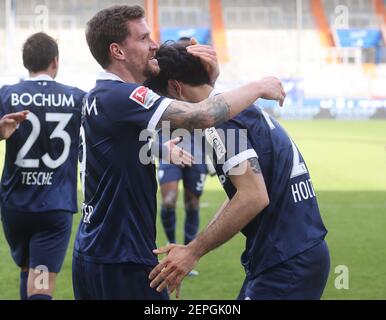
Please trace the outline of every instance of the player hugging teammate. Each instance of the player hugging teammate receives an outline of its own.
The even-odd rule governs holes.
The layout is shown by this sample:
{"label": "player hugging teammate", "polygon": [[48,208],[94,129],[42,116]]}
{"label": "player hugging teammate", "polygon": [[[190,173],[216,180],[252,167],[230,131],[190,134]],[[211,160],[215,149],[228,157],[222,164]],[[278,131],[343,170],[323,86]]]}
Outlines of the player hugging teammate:
{"label": "player hugging teammate", "polygon": [[[307,168],[298,149],[279,124],[252,104],[259,98],[278,100],[282,106],[286,94],[279,80],[271,77],[251,82],[231,91],[220,93],[213,90],[219,72],[216,55],[212,48],[192,42],[187,45],[171,44],[160,47],[151,38],[142,7],[136,6],[114,6],[100,11],[87,23],[86,40],[92,55],[104,71],[98,75],[94,88],[86,94],[78,89],[57,83],[54,79],[58,71],[58,47],[53,38],[41,33],[30,36],[23,48],[23,61],[31,77],[15,85],[3,87],[0,92],[0,138],[7,139],[6,156],[1,186],[1,210],[3,227],[14,260],[21,269],[20,294],[22,299],[52,299],[56,276],[61,268],[71,234],[72,214],[77,211],[77,149],[80,144],[80,168],[83,191],[82,218],[76,235],[72,267],[75,299],[167,299],[203,255],[227,241],[240,230],[248,239],[242,260],[247,274],[239,299],[319,299],[323,291],[329,270],[328,250],[324,241],[325,231]],[[198,199],[202,191],[204,168],[189,172],[174,166],[170,174],[161,166],[159,171],[164,196],[161,216],[170,242],[174,242],[174,212],[176,195],[169,201],[170,190],[176,194],[176,181],[183,177],[185,186],[185,207],[187,215],[184,246],[173,244],[156,251],[156,198],[157,188],[155,164],[141,162],[140,151],[151,147],[149,141],[139,139],[144,130],[153,134],[166,121],[173,130],[181,128],[191,132],[195,129],[205,129],[205,139],[216,151],[212,160],[228,198],[205,231],[195,237],[198,229]],[[166,159],[176,159],[175,163],[182,166],[192,164],[189,155],[173,141],[166,145]],[[233,146],[235,152],[230,152],[231,142],[217,133],[221,130],[233,130],[243,138],[245,148],[238,144]],[[36,286],[36,278],[47,275],[47,285]],[[156,254],[169,253],[159,264]],[[164,188],[173,181],[173,188]]]}

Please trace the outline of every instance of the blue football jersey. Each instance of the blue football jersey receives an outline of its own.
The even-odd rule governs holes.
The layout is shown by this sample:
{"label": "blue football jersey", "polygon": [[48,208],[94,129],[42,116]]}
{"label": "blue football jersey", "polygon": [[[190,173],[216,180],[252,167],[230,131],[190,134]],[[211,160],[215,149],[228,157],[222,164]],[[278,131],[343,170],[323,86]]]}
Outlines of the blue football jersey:
{"label": "blue football jersey", "polygon": [[244,161],[251,158],[258,158],[267,189],[270,201],[269,206],[256,216],[242,231],[246,238],[246,247],[241,259],[248,278],[253,278],[261,272],[290,258],[314,246],[323,240],[327,232],[320,215],[316,196],[307,167],[302,156],[295,144],[278,122],[262,110],[253,105],[231,120],[224,123],[216,128],[207,129],[205,133],[207,142],[211,146],[215,167],[220,181],[229,198],[233,197],[236,191],[228,175],[230,170],[236,170],[235,174],[242,174],[245,169],[239,166]]}
{"label": "blue football jersey", "polygon": [[5,208],[25,212],[41,212],[59,210],[77,212],[77,171],[79,136],[82,102],[85,93],[79,89],[61,84],[55,81],[47,75],[41,75],[35,78],[21,82],[15,85],[5,86],[0,89],[0,116],[9,113],[25,110],[31,111],[27,118],[6,142],[6,153],[0,191],[1,204]]}
{"label": "blue football jersey", "polygon": [[83,218],[79,227],[75,243],[74,255],[91,262],[106,263],[134,262],[154,266],[157,262],[157,258],[152,252],[156,246],[156,197],[157,187],[154,162],[146,157],[150,148],[147,130],[154,131],[163,113],[173,100],[162,98],[144,86],[124,82],[112,73],[101,73],[94,88],[87,94],[83,110],[80,153],[82,182],[84,190]]}

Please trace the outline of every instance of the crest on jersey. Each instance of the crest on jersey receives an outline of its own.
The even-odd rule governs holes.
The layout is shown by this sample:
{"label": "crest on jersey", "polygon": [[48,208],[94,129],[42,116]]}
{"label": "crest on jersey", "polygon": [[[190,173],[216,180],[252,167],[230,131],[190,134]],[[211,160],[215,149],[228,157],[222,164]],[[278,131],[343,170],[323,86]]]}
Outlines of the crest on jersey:
{"label": "crest on jersey", "polygon": [[160,97],[159,95],[155,93],[151,90],[143,86],[140,86],[133,91],[130,96],[130,99],[137,103],[146,109],[150,109],[153,105]]}

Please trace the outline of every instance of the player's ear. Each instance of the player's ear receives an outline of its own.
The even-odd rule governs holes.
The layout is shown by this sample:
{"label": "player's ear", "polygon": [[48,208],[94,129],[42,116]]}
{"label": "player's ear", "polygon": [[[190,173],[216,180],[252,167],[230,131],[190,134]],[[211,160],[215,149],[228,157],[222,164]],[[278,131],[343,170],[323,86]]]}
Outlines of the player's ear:
{"label": "player's ear", "polygon": [[50,69],[51,68],[54,74],[54,78],[55,78],[58,72],[59,66],[59,58],[57,55],[52,62],[51,65]]}
{"label": "player's ear", "polygon": [[168,80],[168,92],[173,98],[177,99],[181,99],[182,93],[182,88],[180,84],[177,80]]}
{"label": "player's ear", "polygon": [[117,60],[124,60],[124,54],[119,45],[120,44],[115,43],[111,43],[109,48],[111,57]]}

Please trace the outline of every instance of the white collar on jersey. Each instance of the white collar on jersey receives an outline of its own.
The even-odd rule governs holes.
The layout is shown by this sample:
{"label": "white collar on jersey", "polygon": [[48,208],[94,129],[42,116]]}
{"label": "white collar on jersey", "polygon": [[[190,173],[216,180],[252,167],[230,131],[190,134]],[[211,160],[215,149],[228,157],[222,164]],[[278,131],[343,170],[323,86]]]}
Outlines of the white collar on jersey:
{"label": "white collar on jersey", "polygon": [[24,80],[27,81],[55,81],[52,77],[47,74],[41,74],[34,77],[30,77]]}
{"label": "white collar on jersey", "polygon": [[123,80],[115,74],[108,72],[99,72],[97,76],[97,80],[111,80],[115,81],[126,82]]}

